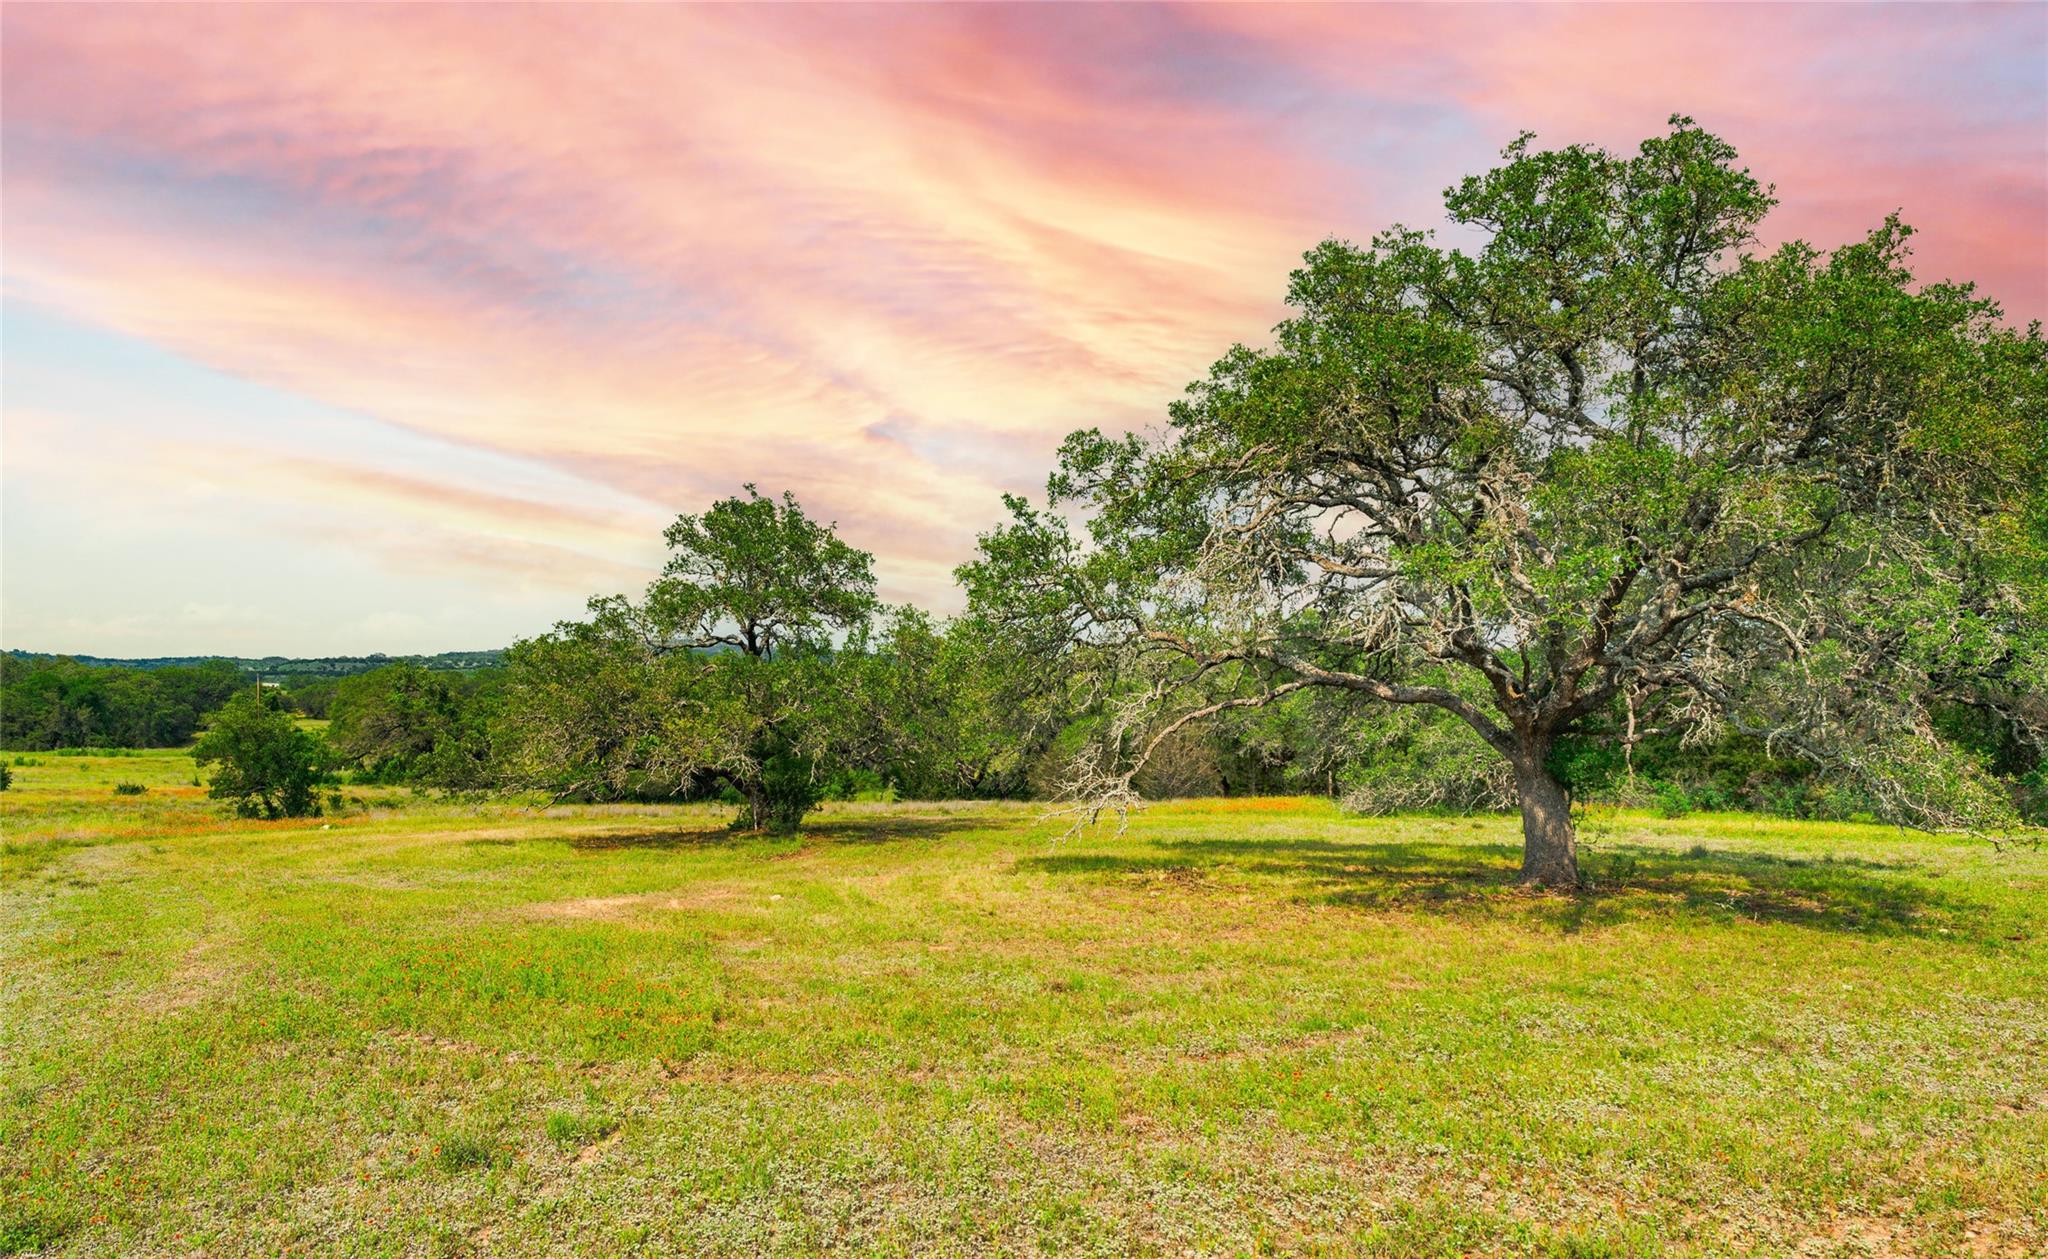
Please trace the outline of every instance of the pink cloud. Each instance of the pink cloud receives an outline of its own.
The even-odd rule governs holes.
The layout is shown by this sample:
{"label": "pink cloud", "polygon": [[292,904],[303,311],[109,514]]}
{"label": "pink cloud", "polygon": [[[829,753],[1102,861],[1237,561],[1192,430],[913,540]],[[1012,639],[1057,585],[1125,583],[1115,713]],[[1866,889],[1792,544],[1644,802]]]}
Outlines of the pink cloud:
{"label": "pink cloud", "polygon": [[[1921,227],[1926,272],[1979,278],[2020,317],[2048,312],[2045,122],[2042,9],[1272,7],[1126,8],[294,7],[8,7],[4,14],[7,296],[168,348],[194,361],[416,432],[570,471],[674,512],[752,480],[793,490],[878,553],[895,594],[946,604],[948,570],[996,513],[996,492],[1034,485],[1068,427],[1145,424],[1227,344],[1262,337],[1295,256],[1325,232],[1364,237],[1394,217],[1427,223],[1442,188],[1526,125],[1552,139],[1631,144],[1676,108],[1724,131],[1785,199],[1775,230],[1833,245],[1901,205]],[[459,555],[576,539],[571,549],[631,569],[626,536],[569,504],[521,516],[516,497],[406,469],[370,477],[312,451],[294,474],[445,529]]]}
{"label": "pink cloud", "polygon": [[1468,114],[1473,126],[1504,140],[1527,128],[1549,143],[1589,141],[1627,149],[1673,112],[1690,114],[1734,143],[1758,177],[1776,184],[1782,203],[1768,226],[1771,239],[1805,238],[1825,248],[1859,238],[1897,208],[1923,232],[1917,242],[1922,277],[1977,280],[2019,320],[2048,316],[2048,7],[2036,5],[1670,5],[1529,7],[1201,7],[1192,19],[1259,44],[1335,89],[1426,100]]}

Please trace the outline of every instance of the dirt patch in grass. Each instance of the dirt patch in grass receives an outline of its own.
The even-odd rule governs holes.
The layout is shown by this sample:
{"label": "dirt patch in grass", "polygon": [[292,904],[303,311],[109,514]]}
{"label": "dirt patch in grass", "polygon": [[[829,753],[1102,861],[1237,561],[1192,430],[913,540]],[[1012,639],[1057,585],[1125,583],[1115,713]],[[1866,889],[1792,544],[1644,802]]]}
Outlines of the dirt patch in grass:
{"label": "dirt patch in grass", "polygon": [[221,936],[209,936],[194,944],[170,976],[160,985],[144,994],[136,1003],[139,1010],[150,1017],[163,1018],[198,1006],[225,994],[232,988],[237,969],[229,948],[230,941]]}
{"label": "dirt patch in grass", "polygon": [[407,1030],[387,1030],[380,1035],[389,1042],[425,1048],[463,1057],[489,1058],[510,1064],[530,1063],[542,1061],[538,1055],[517,1050],[496,1048],[471,1041],[440,1036],[427,1032]]}
{"label": "dirt patch in grass", "polygon": [[726,887],[694,888],[686,893],[662,892],[600,897],[587,897],[522,905],[516,912],[522,918],[570,921],[626,921],[652,911],[683,912],[730,908],[744,900],[740,890]]}

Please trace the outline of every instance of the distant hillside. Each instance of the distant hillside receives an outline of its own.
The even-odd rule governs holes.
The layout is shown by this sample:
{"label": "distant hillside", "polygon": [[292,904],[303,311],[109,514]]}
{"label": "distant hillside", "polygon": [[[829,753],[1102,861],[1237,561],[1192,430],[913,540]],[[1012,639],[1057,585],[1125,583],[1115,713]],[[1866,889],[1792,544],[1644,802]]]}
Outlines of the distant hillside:
{"label": "distant hillside", "polygon": [[256,658],[200,655],[146,658],[108,658],[82,654],[45,653],[8,650],[6,656],[27,662],[69,659],[81,664],[102,667],[111,666],[147,670],[198,664],[213,660],[226,660],[244,672],[261,680],[285,682],[324,677],[345,677],[395,663],[410,662],[431,670],[466,672],[501,664],[503,650],[443,652],[431,655],[392,656],[379,653],[361,657],[294,658],[275,656]]}

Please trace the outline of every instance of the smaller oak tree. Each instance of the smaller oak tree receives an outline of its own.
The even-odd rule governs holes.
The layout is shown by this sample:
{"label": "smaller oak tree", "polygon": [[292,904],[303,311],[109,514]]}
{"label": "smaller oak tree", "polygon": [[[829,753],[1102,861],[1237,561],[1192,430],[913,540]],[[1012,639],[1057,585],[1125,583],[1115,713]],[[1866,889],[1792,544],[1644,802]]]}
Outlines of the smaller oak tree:
{"label": "smaller oak tree", "polygon": [[246,690],[231,697],[213,716],[208,728],[192,751],[199,766],[219,764],[209,783],[209,797],[229,801],[240,816],[270,818],[314,816],[319,810],[315,789],[330,767],[332,756],[322,737],[299,728],[277,692]]}
{"label": "smaller oak tree", "polygon": [[833,636],[862,630],[876,608],[871,556],[839,540],[832,526],[812,521],[790,494],[775,501],[748,484],[745,496],[721,500],[700,516],[681,516],[666,532],[672,559],[639,603],[622,596],[593,598],[587,621],[561,623],[553,633],[517,644],[509,654],[500,754],[507,781],[563,794],[615,795],[635,790],[687,791],[712,781],[732,788],[744,803],[735,825],[776,831],[793,829],[820,798],[828,771],[863,737],[847,682],[833,665]]}

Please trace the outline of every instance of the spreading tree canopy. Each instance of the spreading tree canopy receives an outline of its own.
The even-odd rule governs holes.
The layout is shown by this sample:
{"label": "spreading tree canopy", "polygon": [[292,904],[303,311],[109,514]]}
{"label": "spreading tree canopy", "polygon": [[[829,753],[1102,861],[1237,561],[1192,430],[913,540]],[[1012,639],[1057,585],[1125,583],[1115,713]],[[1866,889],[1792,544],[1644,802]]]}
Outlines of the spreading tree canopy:
{"label": "spreading tree canopy", "polygon": [[[490,748],[487,727],[496,685],[494,672],[480,677],[424,668],[414,661],[403,661],[329,683],[323,707],[332,714],[327,736],[337,755],[381,781],[471,789],[488,781]],[[303,695],[295,690],[290,698],[303,708]]]}
{"label": "spreading tree canopy", "polygon": [[1499,167],[1448,189],[1445,207],[1467,249],[1397,226],[1364,248],[1333,239],[1310,251],[1287,290],[1292,313],[1265,349],[1234,347],[1171,410],[1170,431],[1152,437],[1076,432],[1064,443],[1046,511],[1020,501],[962,572],[978,613],[1046,624],[1122,679],[1130,699],[1075,788],[1099,806],[1120,803],[1146,754],[1188,721],[1318,687],[1369,703],[1444,713],[1505,762],[1521,802],[1525,882],[1566,887],[1578,882],[1573,821],[1554,755],[1566,736],[1631,740],[1659,730],[1753,732],[1855,778],[1886,813],[1927,824],[1995,823],[2002,797],[1942,741],[1930,711],[1944,695],[1995,707],[2044,690],[2040,588],[2047,533],[2048,380],[2039,325],[2020,333],[1965,284],[1914,284],[1904,225],[1895,219],[1832,253],[1796,241],[1763,249],[1758,231],[1774,201],[1724,141],[1680,118],[1633,154],[1514,142]]}

